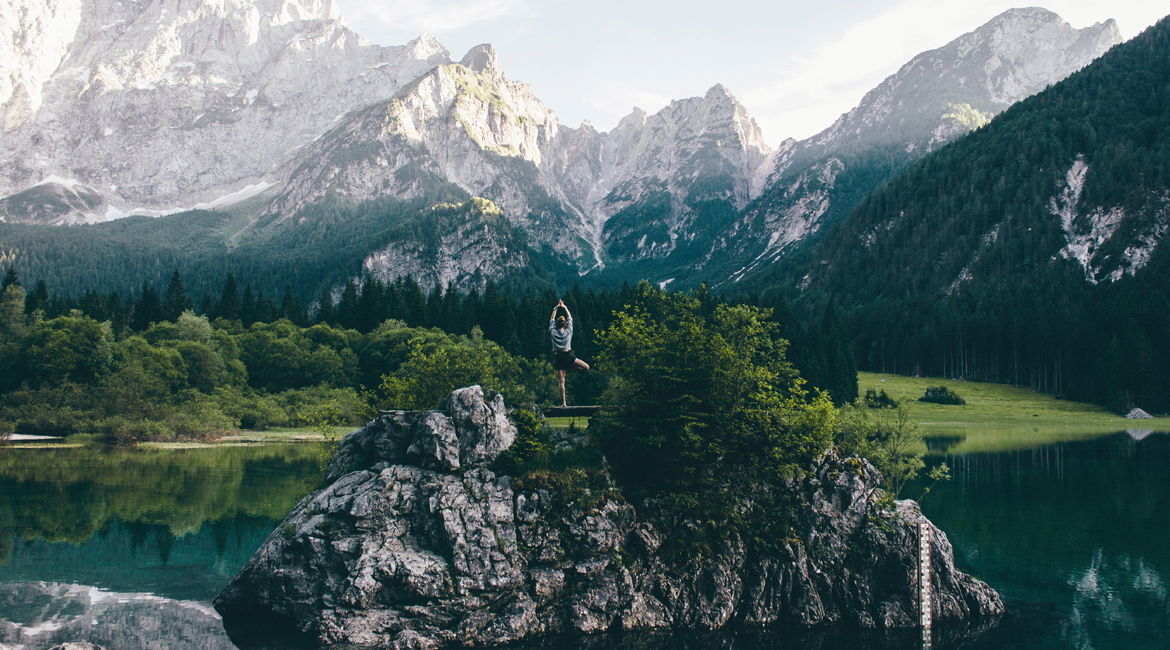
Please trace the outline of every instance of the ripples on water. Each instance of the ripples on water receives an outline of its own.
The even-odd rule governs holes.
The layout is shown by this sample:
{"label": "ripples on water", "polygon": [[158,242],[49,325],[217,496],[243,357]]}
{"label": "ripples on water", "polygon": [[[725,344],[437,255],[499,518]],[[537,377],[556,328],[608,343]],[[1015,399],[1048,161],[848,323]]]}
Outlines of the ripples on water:
{"label": "ripples on water", "polygon": [[[316,446],[271,446],[184,450],[0,449],[0,645],[39,647],[82,638],[118,650],[152,647],[208,649],[233,648],[209,603],[295,503],[321,479]],[[991,583],[1005,595],[1010,613],[990,631],[942,630],[934,648],[1012,649],[1034,648],[1127,649],[1170,648],[1170,435],[1120,435],[1012,452],[944,456],[954,441],[936,441],[934,450],[953,467],[954,480],[934,488],[923,504],[927,514],[951,536],[960,567]],[[915,630],[886,635],[846,630],[748,630],[703,634],[637,635],[545,640],[516,647],[538,650],[573,647],[602,649],[803,648],[818,650],[921,647]]]}

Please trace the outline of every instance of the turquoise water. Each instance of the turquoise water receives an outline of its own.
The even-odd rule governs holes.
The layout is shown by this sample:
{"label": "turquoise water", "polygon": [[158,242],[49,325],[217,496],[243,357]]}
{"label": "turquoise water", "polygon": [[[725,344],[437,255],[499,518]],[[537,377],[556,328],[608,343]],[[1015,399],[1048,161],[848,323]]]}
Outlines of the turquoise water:
{"label": "turquoise water", "polygon": [[954,470],[954,480],[937,488],[923,500],[923,510],[953,540],[958,565],[996,587],[1004,596],[1009,611],[1002,622],[964,648],[1050,648],[1111,649],[1170,648],[1170,435],[1134,432],[1022,451],[945,457]]}
{"label": "turquoise water", "polygon": [[234,649],[210,603],[300,497],[312,490],[320,479],[319,453],[315,445],[269,445],[265,446],[167,450],[81,448],[71,449],[0,449],[0,646],[43,647],[71,640],[88,640],[112,650],[144,648]]}
{"label": "turquoise water", "polygon": [[[82,449],[0,449],[0,645],[40,647],[83,638],[110,648],[233,648],[209,603],[301,496],[313,488],[321,476],[317,447],[310,445],[267,446],[157,451]],[[1071,648],[1100,650],[1170,648],[1170,435],[1133,436],[1124,433],[1023,451],[931,457],[951,464],[955,479],[936,488],[922,501],[926,513],[950,535],[960,567],[992,584],[1004,595],[1010,612],[993,628],[958,639],[936,638],[934,648],[1015,649]],[[528,647],[667,648],[903,648],[919,646],[913,633],[882,637],[843,630],[802,632],[742,630],[722,633],[544,641]]]}

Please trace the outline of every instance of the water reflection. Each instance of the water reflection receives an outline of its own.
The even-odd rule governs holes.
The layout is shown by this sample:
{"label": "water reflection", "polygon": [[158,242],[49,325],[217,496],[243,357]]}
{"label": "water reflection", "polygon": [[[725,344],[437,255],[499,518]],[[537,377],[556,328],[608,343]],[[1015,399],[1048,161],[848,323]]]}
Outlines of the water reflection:
{"label": "water reflection", "polygon": [[1166,586],[1170,568],[1170,481],[1166,478],[1170,456],[1170,435],[1160,434],[1136,437],[1127,431],[1113,436],[1022,451],[946,456],[955,479],[934,489],[923,505],[926,512],[952,539],[960,566],[999,588],[1009,602],[1009,615],[1003,623],[971,648],[1162,648],[1170,634],[1170,604]]}
{"label": "water reflection", "polygon": [[271,445],[265,446],[162,450],[79,448],[49,449],[9,449],[0,454],[0,582],[45,581],[88,584],[117,591],[148,592],[173,598],[210,601],[290,508],[320,480],[317,449],[310,445]]}
{"label": "water reflection", "polygon": [[934,454],[941,453],[945,453],[953,449],[966,439],[966,435],[935,435],[923,437],[923,439],[929,453]]}
{"label": "water reflection", "polygon": [[0,610],[5,620],[0,620],[0,645],[42,649],[56,644],[84,640],[110,649],[133,650],[165,647],[169,650],[229,650],[235,648],[224,632],[218,614],[206,603],[163,599],[151,594],[107,592],[90,586],[41,582],[0,585]]}
{"label": "water reflection", "polygon": [[[152,451],[76,449],[0,449],[0,646],[41,647],[81,637],[109,648],[231,648],[209,603],[295,503],[320,480],[317,449],[310,445]],[[954,454],[955,441],[938,440],[940,457],[953,467],[954,480],[935,487],[922,506],[950,536],[959,566],[1002,590],[1010,607],[1002,623],[989,630],[936,630],[933,648],[1015,649],[1164,648],[1170,632],[1170,434],[1123,434],[1008,453]],[[917,629],[887,634],[849,630],[741,630],[707,634],[637,635],[542,640],[523,648],[821,648],[921,648]]]}

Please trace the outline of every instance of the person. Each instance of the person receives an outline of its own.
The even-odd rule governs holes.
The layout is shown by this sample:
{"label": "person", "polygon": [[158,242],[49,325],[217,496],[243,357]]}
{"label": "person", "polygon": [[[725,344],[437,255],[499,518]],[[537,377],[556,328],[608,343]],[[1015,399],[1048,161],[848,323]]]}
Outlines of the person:
{"label": "person", "polygon": [[[555,306],[550,317],[549,330],[552,343],[554,362],[554,367],[558,372],[560,391],[562,399],[561,407],[567,407],[565,384],[566,371],[573,369],[587,371],[591,368],[586,362],[575,357],[571,348],[573,329],[573,321],[570,311],[561,299]],[[557,315],[560,310],[564,311],[564,315]]]}

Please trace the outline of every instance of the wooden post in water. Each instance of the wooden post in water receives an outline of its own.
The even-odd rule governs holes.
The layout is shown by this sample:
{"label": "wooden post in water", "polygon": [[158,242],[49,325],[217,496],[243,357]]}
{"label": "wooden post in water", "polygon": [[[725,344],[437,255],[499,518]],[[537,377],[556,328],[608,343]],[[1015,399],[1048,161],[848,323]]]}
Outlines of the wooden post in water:
{"label": "wooden post in water", "polygon": [[919,623],[922,629],[922,646],[925,650],[929,650],[932,646],[932,605],[931,582],[931,560],[930,556],[931,548],[931,524],[924,519],[917,524],[918,540],[918,567],[917,571],[918,585]]}

